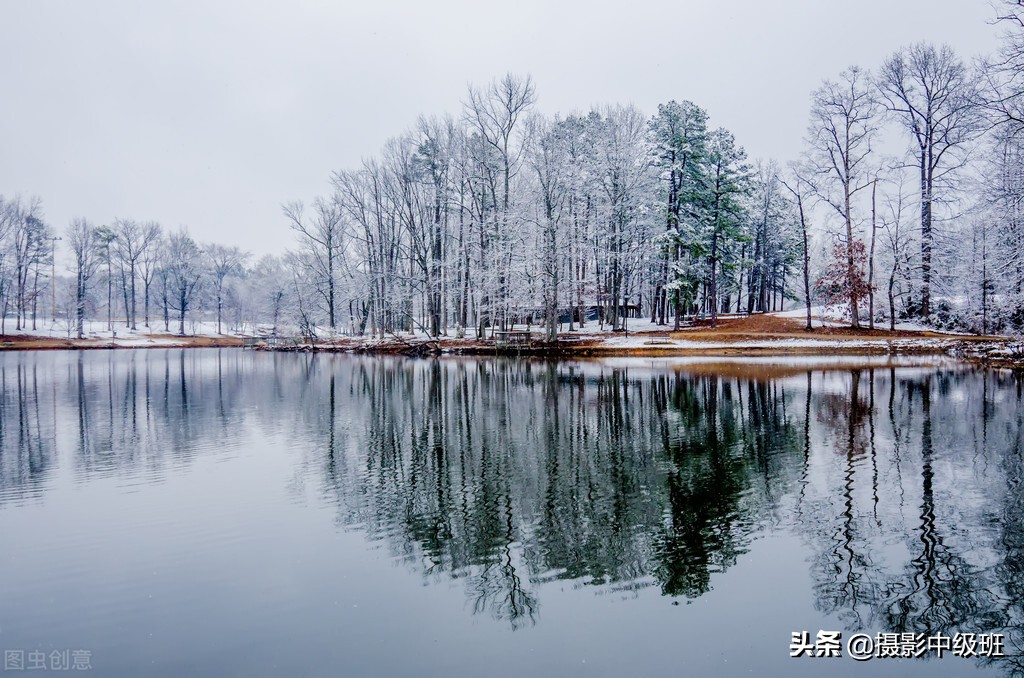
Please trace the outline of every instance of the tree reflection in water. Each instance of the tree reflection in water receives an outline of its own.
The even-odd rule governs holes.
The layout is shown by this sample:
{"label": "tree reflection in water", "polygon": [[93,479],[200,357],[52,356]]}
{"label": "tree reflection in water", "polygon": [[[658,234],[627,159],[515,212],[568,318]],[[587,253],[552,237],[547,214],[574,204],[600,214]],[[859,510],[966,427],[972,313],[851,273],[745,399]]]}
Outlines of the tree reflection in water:
{"label": "tree reflection in water", "polygon": [[695,598],[729,583],[724,574],[761,535],[780,531],[800,535],[813,555],[808,571],[819,611],[840,616],[850,630],[955,634],[960,631],[1006,633],[1007,667],[1019,669],[1024,637],[1023,377],[959,366],[936,368],[698,368],[636,362],[555,362],[491,359],[404,360],[231,352],[148,351],[3,358],[0,364],[0,504],[40,497],[56,464],[58,445],[72,440],[77,478],[188,463],[192,456],[228,448],[245,428],[284,435],[300,456],[296,477],[315,480],[344,529],[359,529],[428,580],[454,580],[467,593],[470,610],[505,620],[514,628],[539,622],[545,584],[556,582],[633,595],[652,587],[665,595]]}

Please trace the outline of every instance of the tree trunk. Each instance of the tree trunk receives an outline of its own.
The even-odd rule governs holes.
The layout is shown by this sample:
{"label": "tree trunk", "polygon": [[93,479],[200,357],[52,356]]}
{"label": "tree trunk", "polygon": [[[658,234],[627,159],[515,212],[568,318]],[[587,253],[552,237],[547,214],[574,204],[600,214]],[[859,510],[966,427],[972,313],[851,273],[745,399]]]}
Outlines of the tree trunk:
{"label": "tree trunk", "polygon": [[137,324],[136,317],[137,313],[136,296],[136,276],[134,263],[131,264],[130,271],[130,286],[131,308],[130,312],[131,324],[131,328],[133,331],[137,330]]}
{"label": "tree trunk", "polygon": [[335,282],[333,271],[334,271],[334,249],[332,241],[328,241],[328,249],[327,253],[328,265],[328,304],[329,326],[332,331],[335,329]]}
{"label": "tree trunk", "polygon": [[895,264],[891,273],[888,284],[888,297],[890,312],[890,331],[895,332],[895,316],[894,293],[894,288],[896,269]]}
{"label": "tree trunk", "polygon": [[854,258],[852,221],[850,210],[851,206],[850,184],[846,183],[845,188],[845,216],[847,260],[847,283],[849,287],[849,301],[851,317],[851,327],[860,329],[859,312],[859,299],[855,283],[856,277],[856,270]]}
{"label": "tree trunk", "polygon": [[144,326],[149,328],[150,324],[150,281],[144,281]]}
{"label": "tree trunk", "polygon": [[711,328],[717,327],[717,267],[718,233],[716,228],[712,235],[711,251],[710,256],[710,278],[708,294],[710,298]]}
{"label": "tree trunk", "polygon": [[869,266],[868,277],[869,311],[869,329],[874,330],[874,286],[873,282],[874,272],[874,256],[876,236],[876,198],[877,176],[872,183],[871,214],[871,235],[868,268]]}
{"label": "tree trunk", "polygon": [[920,315],[924,319],[928,319],[931,314],[931,279],[932,257],[932,235],[931,190],[928,169],[928,160],[925,152],[922,148],[920,160],[921,206],[921,257],[922,279]]}
{"label": "tree trunk", "polygon": [[84,339],[85,292],[85,283],[81,269],[80,267],[76,279],[76,308],[77,330],[77,339]]}
{"label": "tree trunk", "polygon": [[185,332],[186,299],[186,288],[182,285],[179,289],[179,335],[184,336]]}

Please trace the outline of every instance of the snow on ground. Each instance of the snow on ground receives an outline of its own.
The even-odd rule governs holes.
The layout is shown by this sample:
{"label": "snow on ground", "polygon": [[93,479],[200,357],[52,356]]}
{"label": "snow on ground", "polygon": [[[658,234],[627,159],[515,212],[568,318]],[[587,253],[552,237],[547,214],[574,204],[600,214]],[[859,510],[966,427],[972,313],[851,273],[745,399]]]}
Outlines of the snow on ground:
{"label": "snow on ground", "polygon": [[[789,318],[806,318],[806,307],[799,307],[791,310],[772,312],[768,314],[778,317]],[[817,318],[826,317],[830,313],[825,309],[830,309],[834,308],[820,305],[812,305],[811,310],[812,316]]]}
{"label": "snow on ground", "polygon": [[[811,307],[812,318],[822,324],[828,326],[846,326],[850,324],[847,304],[838,305],[815,305]],[[900,322],[895,324],[895,330],[900,331],[930,332],[956,335],[964,333],[938,329],[914,322]],[[806,318],[806,307],[799,307],[792,310],[768,313],[777,317],[800,319]],[[888,320],[880,322],[876,321],[875,326],[881,329],[889,329]],[[862,318],[862,324],[867,324],[867,320]]]}
{"label": "snow on ground", "polygon": [[[818,326],[833,327],[847,327],[850,323],[845,306],[812,305],[811,310],[813,323]],[[806,319],[806,306],[786,311],[770,312],[766,314],[783,318],[798,319]]]}
{"label": "snow on ground", "polygon": [[[108,342],[112,345],[125,347],[170,346],[180,344],[180,338],[177,332],[178,325],[174,322],[169,323],[170,332],[165,332],[162,320],[158,322],[151,322],[149,329],[139,322],[135,331],[125,326],[124,322],[115,320],[113,330],[109,329],[106,320],[88,320],[83,323],[83,331],[84,339],[96,342]],[[30,320],[27,328],[17,329],[14,318],[7,318],[4,325],[4,331],[6,335],[28,336],[61,340],[77,339],[76,326],[63,320],[53,321],[49,319],[37,321],[36,328],[32,329]],[[216,321],[186,321],[185,326],[186,335],[212,338],[236,335],[225,332],[218,335]]]}
{"label": "snow on ground", "polygon": [[[814,305],[811,308],[812,317],[817,324],[833,327],[849,325],[848,304],[838,305]],[[894,327],[896,331],[930,332],[939,334],[962,335],[962,331],[947,330],[939,329],[915,322],[897,322]],[[798,319],[806,318],[806,307],[800,307],[785,311],[768,313],[777,317]],[[889,323],[887,319],[882,321],[876,321],[875,327],[881,329],[889,329]],[[861,318],[862,325],[867,325],[867,319]]]}
{"label": "snow on ground", "polygon": [[[896,331],[908,331],[929,332],[939,334],[944,334],[960,336],[966,333],[961,331],[940,329],[913,322],[901,322],[894,325]],[[888,323],[880,325],[876,322],[876,327],[888,328]]]}
{"label": "snow on ground", "polygon": [[763,339],[732,342],[711,342],[655,338],[645,335],[626,336],[615,336],[604,339],[602,343],[606,347],[633,348],[639,349],[646,348],[712,349],[733,348],[844,348],[902,346],[920,346],[937,345],[937,340],[895,340],[882,338],[878,339],[845,340],[802,338],[773,338],[769,336]]}
{"label": "snow on ground", "polygon": [[[633,350],[672,350],[773,349],[784,351],[790,349],[834,349],[924,347],[941,347],[944,340],[911,339],[897,340],[878,338],[850,340],[819,338],[766,337],[733,342],[719,341],[700,341],[670,338],[674,324],[658,325],[645,318],[634,318],[627,321],[627,332],[612,332],[611,325],[593,321],[569,333],[567,325],[561,325],[560,338],[574,337],[600,340],[603,347]],[[134,332],[116,320],[112,331],[105,320],[90,320],[85,323],[84,334],[89,343],[125,347],[155,347],[181,345],[181,338],[176,334],[177,326],[173,321],[169,324],[170,332],[165,333],[162,318],[147,328],[140,323]],[[37,322],[37,329],[14,330],[14,319],[8,318],[5,325],[6,334],[65,340],[77,338],[74,328],[65,320]],[[383,338],[361,337],[361,343],[368,347],[393,343],[396,339],[412,343],[426,341],[430,338],[421,330],[414,332],[390,333]],[[215,321],[186,321],[186,336],[209,338],[240,335],[234,331],[218,334]],[[339,331],[332,333],[326,328],[315,328],[320,341],[350,337]],[[272,327],[248,325],[245,334],[269,335]],[[800,318],[805,314],[805,308],[771,314],[779,317]],[[811,313],[822,313],[834,318],[836,312],[829,307],[815,306]],[[901,323],[897,328],[906,330],[928,329],[911,323]],[[538,337],[543,331],[542,326],[532,325],[529,329]],[[279,328],[281,335],[293,334],[295,329]],[[682,329],[708,329],[704,326],[695,328],[683,324]],[[475,341],[475,333],[469,332],[466,340]],[[526,325],[516,325],[515,330],[527,330]],[[447,338],[454,339],[454,330]]]}
{"label": "snow on ground", "polygon": [[[660,325],[656,323],[652,323],[649,318],[631,318],[626,320],[626,329],[630,332],[665,332],[672,331],[674,326],[671,320],[665,325]],[[597,321],[590,321],[581,329],[577,327],[576,331],[584,333],[610,333],[612,329],[611,324],[605,323],[603,331]],[[563,326],[566,330],[568,326]]]}
{"label": "snow on ground", "polygon": [[[165,332],[163,322],[151,322],[147,329],[140,320],[135,331],[125,326],[124,320],[113,319],[113,332],[108,327],[107,320],[86,320],[83,324],[84,335],[88,338],[112,338],[112,334],[120,338],[125,337],[164,334],[177,335],[178,323],[172,320],[169,325],[169,331]],[[37,321],[37,329],[32,329],[30,320],[27,328],[15,330],[15,320],[8,317],[5,321],[5,333],[11,335],[26,335],[61,339],[74,338],[76,331],[76,325],[63,320],[52,321],[49,319]],[[225,331],[220,335],[216,332],[217,326],[215,321],[185,321],[185,333],[190,336],[207,336],[211,337],[222,336],[229,333]],[[228,329],[222,323],[222,329]]]}

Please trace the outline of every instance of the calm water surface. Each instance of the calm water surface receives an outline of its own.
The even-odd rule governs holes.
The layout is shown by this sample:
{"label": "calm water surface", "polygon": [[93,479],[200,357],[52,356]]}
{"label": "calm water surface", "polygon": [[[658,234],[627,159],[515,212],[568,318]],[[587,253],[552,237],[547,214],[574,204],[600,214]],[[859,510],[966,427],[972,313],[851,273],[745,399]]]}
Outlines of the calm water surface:
{"label": "calm water surface", "polygon": [[[402,360],[194,349],[0,353],[0,649],[22,651],[89,650],[94,676],[251,676],[1020,675],[1024,645],[1024,377],[954,365],[913,366],[715,364],[664,361],[544,362],[486,359]],[[1000,661],[789,659],[791,632],[823,629],[843,632],[1004,633],[1007,658]]]}

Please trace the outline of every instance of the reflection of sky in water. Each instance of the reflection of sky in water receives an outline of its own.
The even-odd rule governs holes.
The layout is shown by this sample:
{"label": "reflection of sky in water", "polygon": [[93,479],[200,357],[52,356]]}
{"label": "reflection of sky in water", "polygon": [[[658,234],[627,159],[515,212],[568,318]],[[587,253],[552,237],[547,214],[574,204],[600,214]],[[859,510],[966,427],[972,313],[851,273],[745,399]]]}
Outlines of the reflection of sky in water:
{"label": "reflection of sky in water", "polygon": [[[316,675],[339,670],[376,675],[449,672],[458,675],[676,673],[821,675],[822,664],[788,659],[791,631],[1006,632],[1008,653],[1020,653],[1023,549],[1020,376],[913,360],[795,359],[770,370],[764,361],[627,360],[623,361],[400,360],[207,350],[0,354],[0,536],[0,647],[91,647],[99,675]],[[964,675],[986,667],[957,660],[857,664],[846,659],[828,666],[829,674]],[[1013,659],[991,668],[999,675],[1012,670]]]}

